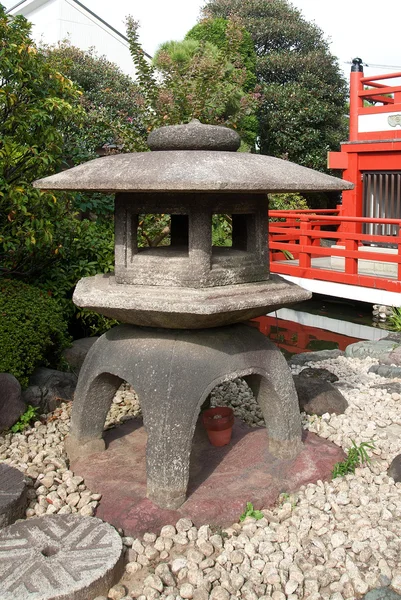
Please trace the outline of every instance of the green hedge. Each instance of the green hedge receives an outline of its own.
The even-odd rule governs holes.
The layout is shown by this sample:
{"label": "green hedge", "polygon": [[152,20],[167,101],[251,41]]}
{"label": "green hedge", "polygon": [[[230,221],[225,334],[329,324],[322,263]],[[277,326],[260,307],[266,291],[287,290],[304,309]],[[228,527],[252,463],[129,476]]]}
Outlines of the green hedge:
{"label": "green hedge", "polygon": [[62,310],[58,303],[44,292],[33,286],[25,284],[20,281],[0,278],[0,372],[12,373],[20,382],[23,387],[27,386],[29,377],[37,366],[43,365],[57,367],[60,359],[61,351],[70,344],[66,321],[63,316]]}

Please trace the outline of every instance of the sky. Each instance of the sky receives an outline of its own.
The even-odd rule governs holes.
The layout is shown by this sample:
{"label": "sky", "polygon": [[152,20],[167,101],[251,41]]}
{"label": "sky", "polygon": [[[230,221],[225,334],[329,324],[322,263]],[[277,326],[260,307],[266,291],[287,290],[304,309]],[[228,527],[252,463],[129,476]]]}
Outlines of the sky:
{"label": "sky", "polygon": [[[332,53],[338,57],[340,66],[348,78],[350,67],[347,63],[356,56],[361,57],[366,64],[375,66],[365,67],[365,75],[371,75],[388,72],[401,71],[401,46],[400,42],[401,0],[386,0],[382,3],[377,0],[292,0],[292,4],[301,11],[306,19],[314,22],[323,30],[325,37],[330,43]],[[160,43],[170,39],[182,39],[187,31],[196,23],[204,0],[112,0],[80,0],[92,10],[120,31],[124,32],[124,18],[128,13],[141,22],[140,39],[144,50],[152,55]],[[8,8],[14,5],[17,0],[0,0]],[[389,69],[375,65],[390,65]]]}

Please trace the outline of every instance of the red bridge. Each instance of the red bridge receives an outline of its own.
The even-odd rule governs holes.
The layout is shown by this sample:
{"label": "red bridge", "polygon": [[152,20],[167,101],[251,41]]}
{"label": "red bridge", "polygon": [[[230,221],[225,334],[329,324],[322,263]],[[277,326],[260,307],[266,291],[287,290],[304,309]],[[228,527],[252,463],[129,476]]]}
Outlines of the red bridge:
{"label": "red bridge", "polygon": [[343,178],[354,183],[354,189],[343,193],[342,204],[333,210],[270,211],[270,248],[271,270],[311,291],[339,297],[356,299],[377,304],[401,306],[401,84],[401,72],[373,77],[364,77],[362,61],[354,58],[351,72],[350,93],[350,140],[341,144],[341,152],[329,152],[328,168],[343,170]]}

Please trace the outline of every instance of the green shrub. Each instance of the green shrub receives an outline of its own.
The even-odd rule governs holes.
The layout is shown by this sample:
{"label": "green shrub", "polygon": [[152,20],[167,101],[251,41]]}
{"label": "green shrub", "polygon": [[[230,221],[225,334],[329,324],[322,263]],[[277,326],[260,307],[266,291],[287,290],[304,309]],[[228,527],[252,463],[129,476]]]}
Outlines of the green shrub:
{"label": "green shrub", "polygon": [[367,449],[375,449],[374,441],[366,442],[362,442],[358,447],[353,439],[352,442],[352,446],[348,451],[347,455],[344,461],[335,464],[332,471],[332,477],[333,479],[337,477],[355,473],[356,468],[367,464],[371,462],[369,455],[367,453]]}
{"label": "green shrub", "polygon": [[27,386],[29,377],[37,366],[43,365],[57,367],[60,356],[62,350],[69,345],[70,339],[67,332],[67,325],[60,307],[58,303],[36,287],[25,284],[19,281],[0,278],[0,372],[12,373],[20,382],[23,387]]}
{"label": "green shrub", "polygon": [[[192,28],[185,36],[185,40],[197,40],[204,43],[208,42],[227,53],[230,53],[230,41],[226,31],[232,25],[228,19],[222,18],[213,18],[204,19]],[[256,73],[256,65],[257,57],[252,38],[249,32],[237,22],[237,39],[238,45],[237,50],[246,69],[246,79],[244,83],[244,89],[247,91],[253,91],[257,82]]]}
{"label": "green shrub", "polygon": [[244,511],[241,515],[239,519],[240,522],[243,522],[247,517],[251,517],[257,520],[259,520],[263,518],[264,517],[263,513],[259,510],[255,510],[252,503],[248,502],[247,501],[246,507]]}
{"label": "green shrub", "polygon": [[78,309],[75,314],[76,322],[77,320],[75,328],[70,320],[70,331],[73,336],[79,332],[79,336],[87,337],[100,336],[102,335],[120,322],[115,319],[109,318],[99,313],[86,309]]}
{"label": "green shrub", "polygon": [[10,429],[11,433],[16,433],[24,431],[31,423],[37,416],[39,409],[38,407],[33,407],[32,405],[28,405],[26,410],[19,419]]}
{"label": "green shrub", "polygon": [[280,193],[276,194],[269,194],[269,210],[304,210],[309,208],[306,200],[301,194],[297,193]]}
{"label": "green shrub", "polygon": [[399,307],[392,307],[392,313],[388,319],[388,322],[390,326],[390,329],[394,331],[401,331],[401,308]]}
{"label": "green shrub", "polygon": [[108,330],[115,322],[94,312],[80,310],[72,303],[72,297],[75,286],[81,278],[95,275],[99,273],[107,273],[114,270],[114,221],[110,218],[99,218],[93,222],[86,219],[82,221],[74,220],[71,216],[70,222],[71,228],[67,225],[58,239],[59,247],[57,258],[51,266],[29,282],[34,284],[48,295],[55,299],[62,308],[65,318],[69,324],[69,331],[74,338],[85,337],[89,335],[98,335]]}

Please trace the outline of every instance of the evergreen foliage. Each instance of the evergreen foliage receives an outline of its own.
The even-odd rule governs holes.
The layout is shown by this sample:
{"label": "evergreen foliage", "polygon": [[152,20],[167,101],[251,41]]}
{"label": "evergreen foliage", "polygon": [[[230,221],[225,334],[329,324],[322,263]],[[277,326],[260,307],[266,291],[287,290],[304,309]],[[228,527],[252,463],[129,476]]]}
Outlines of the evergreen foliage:
{"label": "evergreen foliage", "polygon": [[142,98],[138,86],[130,76],[123,73],[117,65],[107,60],[106,56],[99,56],[93,48],[85,51],[73,46],[66,41],[56,46],[47,46],[42,49],[51,65],[74,83],[82,92],[81,105],[84,110],[83,122],[77,127],[69,131],[69,135],[65,141],[64,158],[69,166],[79,164],[102,154],[135,150],[135,141],[137,137],[145,137],[146,133],[141,120],[141,108]]}
{"label": "evergreen foliage", "polygon": [[220,124],[237,129],[251,148],[255,142],[255,133],[245,126],[247,117],[254,115],[260,102],[258,93],[245,91],[247,72],[240,53],[243,34],[242,29],[234,20],[228,22],[226,29],[227,48],[223,49],[207,40],[187,39],[181,42],[170,41],[162,44],[156,54],[152,65],[146,60],[138,40],[138,24],[131,17],[127,21],[127,34],[130,41],[130,47],[143,100],[144,111],[142,116],[147,132],[163,125],[186,123],[195,118],[206,124]]}
{"label": "evergreen foliage", "polygon": [[[222,18],[208,19],[203,19],[203,20],[192,28],[185,36],[186,40],[193,39],[202,42],[209,42],[224,52],[229,55],[230,53],[228,30],[230,23],[228,19]],[[238,21],[236,25],[240,38],[238,46],[238,52],[241,57],[243,65],[246,70],[246,78],[243,86],[245,91],[253,91],[257,83],[256,74],[256,54],[252,38],[248,31]]]}
{"label": "evergreen foliage", "polygon": [[12,373],[19,381],[23,387],[28,385],[29,377],[37,366],[42,365],[57,367],[63,349],[69,345],[70,341],[67,331],[67,324],[60,305],[43,291],[19,281],[0,278],[0,372]]}
{"label": "evergreen foliage", "polygon": [[11,17],[5,14],[4,8],[0,5],[0,225],[0,274],[33,277],[50,263],[59,252],[57,231],[68,208],[65,198],[57,198],[50,192],[42,193],[31,186],[32,181],[55,171],[60,164],[64,145],[64,132],[74,125],[78,125],[82,117],[82,111],[79,105],[79,93],[70,80],[64,77],[47,62],[45,56],[37,50],[30,37],[30,24],[22,17]]}
{"label": "evergreen foliage", "polygon": [[[43,289],[46,297],[51,294],[63,308],[66,319],[73,317],[75,310],[71,300],[73,288],[80,277],[111,270],[113,266],[113,220],[110,216],[113,205],[109,198],[109,205],[98,194],[89,200],[87,195],[43,192],[31,187],[34,180],[59,170],[67,160],[69,165],[74,164],[68,149],[75,145],[77,150],[75,157],[79,162],[90,157],[96,142],[96,133],[101,131],[100,124],[92,137],[88,126],[88,100],[71,80],[58,70],[62,62],[60,53],[53,61],[49,56],[49,49],[37,49],[30,36],[30,25],[24,17],[9,17],[0,4],[0,273],[0,277],[19,279]],[[106,74],[93,91],[92,102],[101,91],[100,86],[110,79],[114,71],[107,62]],[[93,209],[95,203],[98,214],[110,215],[94,222],[84,219],[84,212]],[[23,344],[25,338],[15,337],[16,352],[26,352],[25,348],[18,348],[19,343]],[[123,110],[126,99],[121,98],[120,104],[115,100],[115,110]],[[85,66],[76,64],[75,68],[84,78]],[[91,74],[87,73],[87,86],[94,85]],[[119,96],[126,81],[122,76]],[[88,71],[91,65],[85,63]]]}
{"label": "evergreen foliage", "polygon": [[252,37],[256,54],[256,75],[262,88],[263,102],[259,112],[259,144],[262,153],[285,158],[303,165],[323,171],[326,170],[327,151],[337,149],[340,142],[348,137],[343,116],[346,112],[347,86],[342,76],[336,59],[331,53],[321,30],[313,23],[306,21],[298,10],[285,0],[209,0],[204,9],[204,15],[209,18],[229,18],[232,14],[238,18]]}

